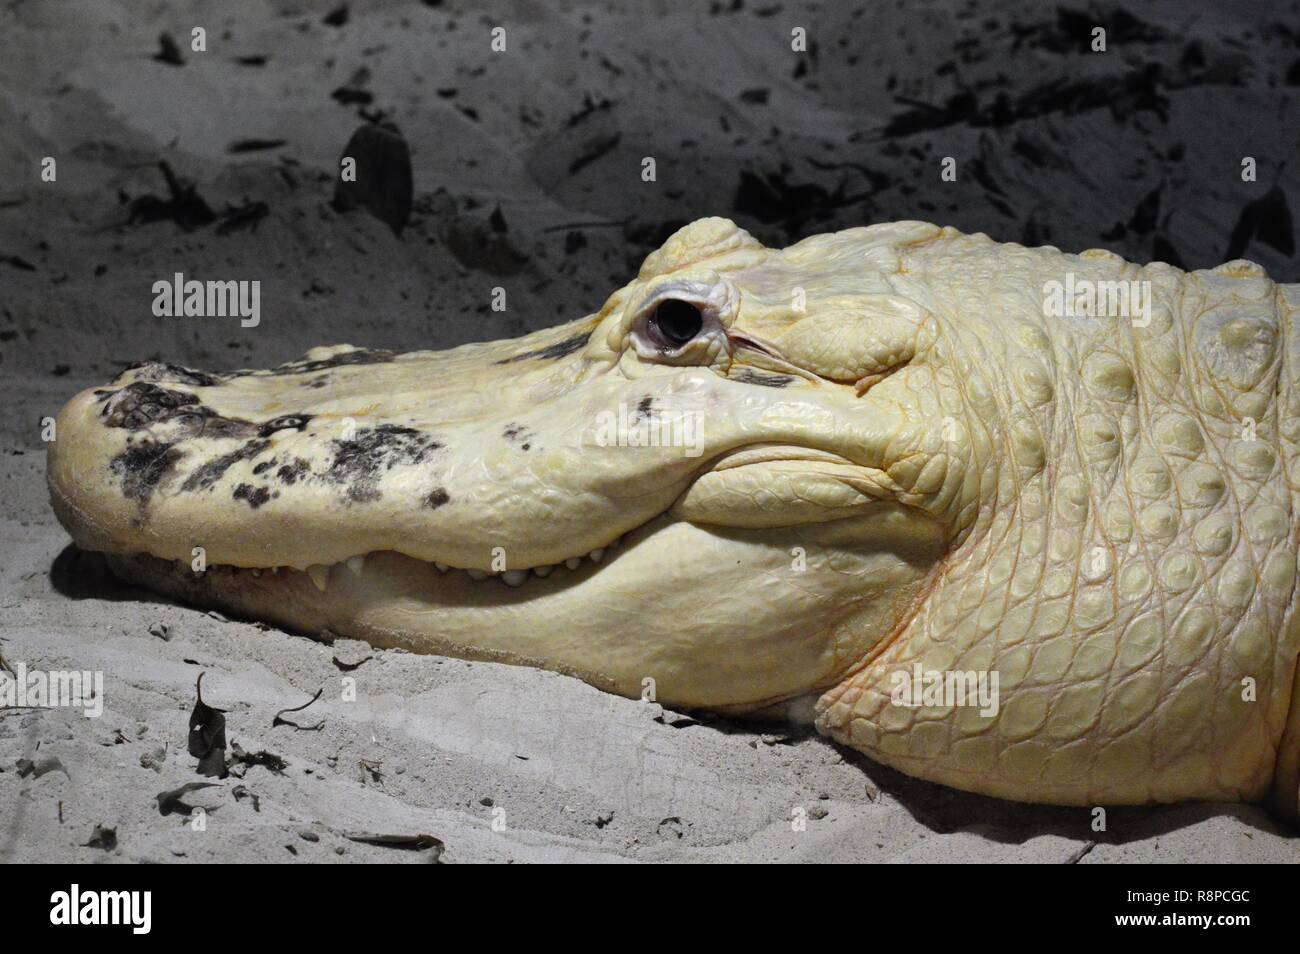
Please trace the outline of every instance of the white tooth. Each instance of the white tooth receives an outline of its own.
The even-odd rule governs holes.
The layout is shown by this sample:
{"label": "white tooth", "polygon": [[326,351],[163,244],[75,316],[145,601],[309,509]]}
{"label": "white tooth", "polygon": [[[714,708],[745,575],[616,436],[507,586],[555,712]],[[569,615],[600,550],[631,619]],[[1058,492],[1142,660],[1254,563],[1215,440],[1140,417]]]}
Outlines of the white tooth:
{"label": "white tooth", "polygon": [[533,568],[532,572],[539,577],[544,578],[550,575],[555,570],[555,565],[542,565]]}
{"label": "white tooth", "polygon": [[501,579],[508,585],[514,587],[520,586],[526,581],[528,574],[528,570],[512,569],[501,572]]}
{"label": "white tooth", "polygon": [[565,565],[571,570],[577,569],[583,559],[580,557],[573,557],[565,560]]}
{"label": "white tooth", "polygon": [[489,572],[476,568],[473,568],[465,570],[471,578],[477,581],[481,581],[487,579],[491,574]]}
{"label": "white tooth", "polygon": [[328,584],[329,574],[329,567],[319,564],[315,564],[308,567],[306,571],[315,585],[321,592],[325,592]]}
{"label": "white tooth", "polygon": [[593,561],[600,562],[605,553],[605,548],[597,548],[591,551],[588,555]]}
{"label": "white tooth", "polygon": [[263,570],[260,568],[252,568],[250,571],[253,577],[258,578],[262,577]]}
{"label": "white tooth", "polygon": [[360,575],[363,570],[366,557],[363,553],[362,555],[357,555],[347,558],[346,562],[349,569],[355,574]]}
{"label": "white tooth", "polygon": [[447,564],[435,561],[435,566],[439,572],[444,573],[448,572],[450,568]]}

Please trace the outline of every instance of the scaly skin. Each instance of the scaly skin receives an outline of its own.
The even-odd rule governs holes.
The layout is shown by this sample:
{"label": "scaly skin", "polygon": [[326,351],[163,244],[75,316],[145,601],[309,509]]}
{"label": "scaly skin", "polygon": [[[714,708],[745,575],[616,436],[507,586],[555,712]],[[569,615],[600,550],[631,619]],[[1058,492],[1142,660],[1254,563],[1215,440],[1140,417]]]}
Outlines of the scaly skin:
{"label": "scaly skin", "polygon": [[[280,369],[209,377],[156,363],[127,371],[106,389],[78,394],[61,413],[48,467],[54,508],[79,545],[108,553],[119,575],[185,599],[312,632],[325,629],[387,645],[546,666],[632,696],[652,680],[661,702],[733,712],[765,712],[813,693],[819,730],[913,776],[1004,798],[1075,805],[1267,798],[1294,818],[1300,777],[1296,508],[1300,286],[1276,285],[1248,261],[1190,274],[1160,263],[1139,268],[1107,252],[1023,248],[910,221],[813,237],[782,251],[768,250],[725,219],[704,219],[676,233],[596,315],[521,340],[400,356],[324,348]],[[1073,280],[1150,282],[1150,319],[1049,315],[1044,283]],[[896,673],[920,670],[997,674],[997,713],[939,697],[915,708],[890,702]],[[697,416],[698,448],[609,446],[596,437],[601,413],[619,410],[631,421]],[[679,348],[666,347],[656,308],[665,298],[691,302],[703,316],[700,331]],[[192,572],[193,547],[203,547],[209,570]],[[575,558],[623,539],[598,562]],[[502,581],[470,578],[503,569]]]}

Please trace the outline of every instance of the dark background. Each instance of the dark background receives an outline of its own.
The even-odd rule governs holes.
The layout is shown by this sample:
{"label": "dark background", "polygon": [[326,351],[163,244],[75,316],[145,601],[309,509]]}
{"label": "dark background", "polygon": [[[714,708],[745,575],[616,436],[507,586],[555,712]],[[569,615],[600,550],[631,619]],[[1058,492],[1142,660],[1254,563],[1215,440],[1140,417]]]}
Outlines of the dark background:
{"label": "dark background", "polygon": [[[1297,3],[1064,4],[1012,2],[783,3],[778,0],[679,4],[382,2],[136,3],[15,1],[0,14],[0,373],[56,400],[145,356],[216,369],[282,363],[314,345],[339,342],[407,349],[510,336],[592,312],[676,226],[708,214],[727,215],[776,246],[816,232],[911,217],[1028,244],[1110,248],[1137,262],[1159,259],[1197,269],[1241,255],[1262,263],[1277,280],[1297,280],[1290,202],[1296,192],[1300,31]],[[387,117],[409,143],[415,190],[410,222],[400,237],[364,213],[331,208],[339,155],[364,118]],[[179,271],[196,278],[261,280],[263,324],[242,330],[235,319],[154,318],[150,285]],[[158,162],[195,187],[176,206]],[[39,181],[40,157],[58,159],[57,183]],[[491,27],[506,27],[507,52],[490,52]],[[1089,50],[1093,26],[1107,28],[1107,53]],[[1241,182],[1241,157],[1257,159],[1258,182]],[[190,51],[190,29],[207,29],[207,53]],[[941,157],[957,159],[957,182],[940,181]],[[790,51],[794,26],[807,29],[808,53]],[[508,311],[490,311],[491,288],[507,289]],[[642,157],[656,158],[657,182],[640,180]],[[173,38],[180,56],[164,55],[160,33]]]}

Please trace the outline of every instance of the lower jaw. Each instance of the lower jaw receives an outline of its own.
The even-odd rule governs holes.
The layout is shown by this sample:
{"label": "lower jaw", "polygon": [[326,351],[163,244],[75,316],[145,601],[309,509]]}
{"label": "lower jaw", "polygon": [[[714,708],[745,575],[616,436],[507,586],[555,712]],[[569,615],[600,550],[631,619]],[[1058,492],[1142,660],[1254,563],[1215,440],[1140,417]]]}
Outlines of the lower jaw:
{"label": "lower jaw", "polygon": [[624,537],[609,546],[557,564],[518,571],[484,571],[424,561],[392,551],[377,551],[329,565],[317,564],[302,570],[287,566],[259,568],[214,563],[197,572],[187,563],[141,554],[104,554],[110,568],[119,579],[200,608],[221,610],[233,617],[266,622],[315,638],[356,637],[379,647],[554,668],[527,654],[462,642],[440,632],[445,619],[431,619],[395,626],[393,617],[409,614],[505,610],[535,605],[556,594],[578,587],[616,557]]}
{"label": "lower jaw", "polygon": [[[196,574],[186,565],[142,555],[109,555],[109,565],[120,578],[192,605],[318,637],[327,635],[358,638],[378,647],[532,666],[573,675],[601,689],[635,698],[652,685],[655,700],[669,706],[751,711],[828,686],[862,655],[860,641],[882,627],[877,607],[886,603],[900,565],[895,554],[866,542],[875,528],[865,519],[759,531],[708,528],[662,516],[626,535],[621,546],[573,570],[563,568],[514,588],[493,580],[474,581],[465,571],[442,572],[432,564],[392,552],[370,553],[358,573],[342,564],[331,567],[323,591],[307,572],[285,569],[260,574],[219,568]],[[806,570],[792,571],[792,547],[805,554]]]}

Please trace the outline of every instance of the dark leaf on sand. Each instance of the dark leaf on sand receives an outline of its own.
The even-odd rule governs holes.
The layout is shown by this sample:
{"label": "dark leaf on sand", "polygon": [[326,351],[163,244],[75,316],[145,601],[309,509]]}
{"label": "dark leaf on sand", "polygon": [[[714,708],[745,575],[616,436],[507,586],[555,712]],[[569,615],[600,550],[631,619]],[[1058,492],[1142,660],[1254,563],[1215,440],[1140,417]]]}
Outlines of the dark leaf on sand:
{"label": "dark leaf on sand", "polygon": [[175,41],[170,34],[164,32],[159,35],[159,51],[152,57],[157,61],[177,66],[183,65],[185,62]]}
{"label": "dark leaf on sand", "polygon": [[621,133],[615,133],[611,135],[593,137],[586,142],[580,155],[571,162],[568,169],[568,173],[571,177],[588,165],[604,156],[616,148],[621,140]]}
{"label": "dark leaf on sand", "polygon": [[15,268],[26,271],[35,271],[36,267],[19,256],[15,255],[0,255],[0,261]]}
{"label": "dark leaf on sand", "polygon": [[373,102],[373,94],[369,91],[352,87],[345,86],[335,89],[330,96],[340,103],[347,105],[352,104],[367,105]]}
{"label": "dark leaf on sand", "polygon": [[1257,234],[1261,241],[1286,255],[1291,256],[1295,251],[1294,231],[1292,217],[1285,194],[1280,188],[1275,186],[1261,201],[1263,206]]}
{"label": "dark leaf on sand", "polygon": [[128,224],[148,223],[170,219],[186,231],[210,224],[215,219],[215,215],[202,197],[198,195],[194,184],[177,177],[167,162],[161,161],[159,166],[167,182],[170,198],[162,199],[153,195],[140,196],[130,202]]}
{"label": "dark leaf on sand", "polygon": [[330,26],[337,27],[341,27],[347,23],[349,16],[348,5],[345,3],[336,7],[323,18],[323,23]]}
{"label": "dark leaf on sand", "polygon": [[[194,811],[194,807],[184,802],[181,798],[190,792],[210,787],[218,787],[213,783],[189,782],[177,788],[159,793],[156,797],[161,815],[166,816],[176,813],[188,815]],[[216,809],[206,809],[210,812]]]}
{"label": "dark leaf on sand", "polygon": [[243,785],[238,785],[232,790],[232,794],[238,803],[244,799],[250,797],[255,813],[260,813],[260,798],[256,793],[252,792]]}
{"label": "dark leaf on sand", "polygon": [[83,846],[109,851],[115,850],[117,843],[116,828],[108,828],[97,824],[94,829],[89,840]]}
{"label": "dark leaf on sand", "polygon": [[286,713],[297,712],[304,710],[318,700],[323,693],[323,689],[316,692],[312,699],[300,706],[281,710],[274,717],[272,726],[287,725],[301,730],[312,731],[318,730],[324,725],[323,721],[312,726],[302,726],[290,720],[282,718]]}
{"label": "dark leaf on sand", "polygon": [[344,837],[351,841],[406,850],[434,850],[436,859],[441,856],[444,850],[444,843],[436,837],[426,834],[388,834],[364,832],[345,832]]}
{"label": "dark leaf on sand", "polygon": [[236,154],[276,149],[286,144],[287,140],[281,139],[244,138],[234,141],[226,148],[229,153]]}
{"label": "dark leaf on sand", "polygon": [[370,70],[366,67],[362,67],[355,71],[346,83],[331,93],[332,98],[343,104],[356,104],[367,105],[373,101],[373,96],[366,88],[371,76]]}
{"label": "dark leaf on sand", "polygon": [[355,160],[356,181],[339,181],[336,187],[333,203],[335,209],[341,212],[362,207],[390,227],[399,236],[409,220],[413,199],[413,177],[409,147],[396,127],[390,124],[367,123],[357,130],[345,145],[342,156]]}
{"label": "dark leaf on sand", "polygon": [[200,673],[196,685],[197,700],[190,719],[188,749],[190,755],[199,759],[197,770],[201,775],[223,778],[227,775],[225,760],[226,739],[225,734],[225,720],[223,712],[205,704],[201,697],[201,681],[204,673]]}
{"label": "dark leaf on sand", "polygon": [[253,753],[245,751],[238,743],[233,743],[232,748],[233,760],[247,766],[260,765],[277,774],[282,774],[289,764],[281,757],[263,750]]}
{"label": "dark leaf on sand", "polygon": [[1257,237],[1264,243],[1289,256],[1295,252],[1293,222],[1285,194],[1280,187],[1274,186],[1268,193],[1244,206],[1230,237],[1228,248],[1224,255],[1225,261],[1240,258],[1253,238]]}

